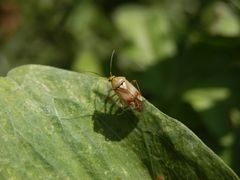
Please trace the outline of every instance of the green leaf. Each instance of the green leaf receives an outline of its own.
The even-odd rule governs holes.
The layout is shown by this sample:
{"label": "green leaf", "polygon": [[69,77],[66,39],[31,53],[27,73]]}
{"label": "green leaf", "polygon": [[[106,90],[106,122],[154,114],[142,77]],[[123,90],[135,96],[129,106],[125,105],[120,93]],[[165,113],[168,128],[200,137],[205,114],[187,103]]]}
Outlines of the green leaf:
{"label": "green leaf", "polygon": [[198,139],[191,131],[178,121],[164,114],[145,100],[144,104],[145,108],[141,113],[130,110],[121,112],[114,100],[105,101],[109,90],[111,87],[107,79],[92,74],[80,74],[45,66],[29,65],[14,69],[5,77],[0,78],[0,148],[0,179],[130,179],[153,179],[157,178],[174,179],[239,179],[232,170],[217,156]]}
{"label": "green leaf", "polygon": [[160,60],[164,60],[175,55],[176,51],[176,46],[175,41],[171,33],[171,25],[164,11],[160,11],[159,8],[147,8],[143,6],[133,5],[127,5],[121,7],[117,9],[113,16],[116,26],[119,30],[126,44],[122,49],[120,55],[120,63],[123,68],[127,69],[139,70],[143,70]]}
{"label": "green leaf", "polygon": [[237,13],[235,13],[234,9],[226,3],[219,1],[213,3],[205,9],[202,15],[202,25],[209,33],[213,35],[217,35],[229,37],[235,37],[240,35],[240,29],[239,18]]}

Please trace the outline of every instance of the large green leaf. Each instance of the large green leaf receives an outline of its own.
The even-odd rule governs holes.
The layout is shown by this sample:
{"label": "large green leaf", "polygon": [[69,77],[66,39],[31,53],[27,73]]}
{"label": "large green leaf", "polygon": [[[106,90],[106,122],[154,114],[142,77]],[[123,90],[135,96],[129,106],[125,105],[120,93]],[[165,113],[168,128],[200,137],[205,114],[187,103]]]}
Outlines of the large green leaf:
{"label": "large green leaf", "polygon": [[5,77],[0,78],[0,175],[1,179],[121,179],[149,179],[153,178],[178,179],[239,179],[232,170],[194,135],[191,131],[178,121],[164,114],[145,100],[144,104],[145,108],[143,112],[139,113],[132,110],[122,111],[113,100],[105,101],[110,87],[108,79],[89,74],[80,74],[54,68],[42,66],[30,65],[20,67],[13,70]]}

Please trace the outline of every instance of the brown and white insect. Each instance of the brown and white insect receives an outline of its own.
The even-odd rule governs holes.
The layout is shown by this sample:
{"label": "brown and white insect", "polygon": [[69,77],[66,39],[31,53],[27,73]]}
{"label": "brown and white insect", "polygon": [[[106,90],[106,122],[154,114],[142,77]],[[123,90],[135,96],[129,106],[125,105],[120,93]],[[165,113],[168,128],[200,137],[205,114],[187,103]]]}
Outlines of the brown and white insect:
{"label": "brown and white insect", "polygon": [[[133,80],[131,84],[125,77],[121,76],[116,76],[112,75],[112,63],[114,52],[113,50],[111,57],[110,64],[110,77],[107,79],[111,82],[112,88],[112,89],[120,99],[120,101],[121,103],[138,111],[141,112],[143,111],[143,99],[140,92],[139,87],[136,80]],[[137,87],[137,88],[132,84],[135,83]]]}

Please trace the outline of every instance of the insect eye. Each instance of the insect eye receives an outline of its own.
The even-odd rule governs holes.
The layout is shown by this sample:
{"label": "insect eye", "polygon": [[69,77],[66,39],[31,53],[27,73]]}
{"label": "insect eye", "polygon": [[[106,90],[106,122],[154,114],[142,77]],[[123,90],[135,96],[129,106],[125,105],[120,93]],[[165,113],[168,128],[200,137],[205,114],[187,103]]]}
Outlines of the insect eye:
{"label": "insect eye", "polygon": [[108,81],[112,81],[115,77],[116,76],[110,76],[108,79]]}
{"label": "insect eye", "polygon": [[108,80],[109,82],[113,80],[114,77],[112,76],[108,78]]}

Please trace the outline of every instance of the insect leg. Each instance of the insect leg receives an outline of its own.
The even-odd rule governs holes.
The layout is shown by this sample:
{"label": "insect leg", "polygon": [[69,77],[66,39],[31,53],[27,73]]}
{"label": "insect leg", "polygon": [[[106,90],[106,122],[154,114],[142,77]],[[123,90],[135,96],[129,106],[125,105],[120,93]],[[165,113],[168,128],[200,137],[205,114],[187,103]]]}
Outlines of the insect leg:
{"label": "insect leg", "polygon": [[[122,113],[129,109],[128,105],[127,107],[126,104],[122,99],[118,97],[111,106],[109,110],[109,113],[112,114],[113,108],[118,104],[121,106],[117,106],[121,108],[121,112],[116,114],[119,115],[124,114]],[[107,111],[106,106],[107,101],[112,98],[116,96],[118,94],[114,93],[113,95],[107,97],[105,103],[105,112]]]}
{"label": "insect leg", "polygon": [[141,93],[141,91],[138,84],[136,80],[132,80],[131,83],[136,86],[139,92]]}
{"label": "insect leg", "polygon": [[106,114],[107,110],[107,104],[109,100],[113,98],[113,97],[117,95],[115,92],[113,95],[111,95],[109,94],[113,91],[111,90],[113,89],[109,90],[108,94],[105,100],[104,107],[104,111]]}
{"label": "insect leg", "polygon": [[129,111],[127,110],[132,110],[132,107],[131,107],[127,105],[126,104],[121,98],[120,98],[115,101],[117,102],[115,103],[120,102],[121,106],[120,105],[121,110],[122,111],[116,114],[117,116],[121,116],[123,113]]}

